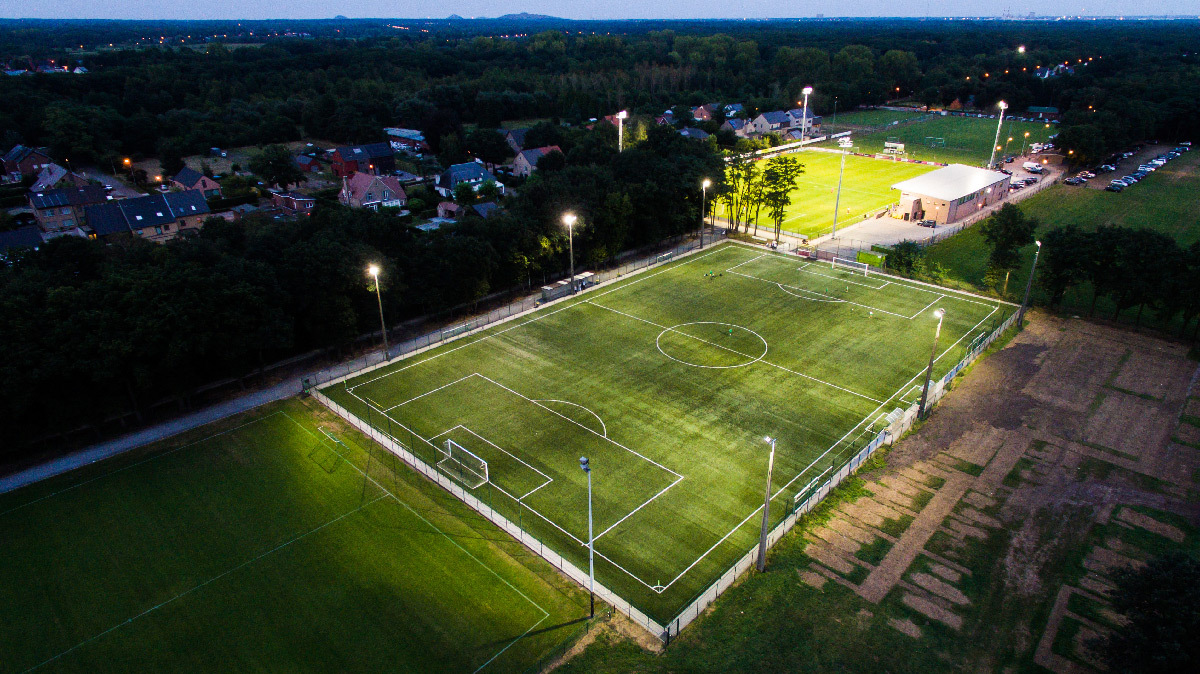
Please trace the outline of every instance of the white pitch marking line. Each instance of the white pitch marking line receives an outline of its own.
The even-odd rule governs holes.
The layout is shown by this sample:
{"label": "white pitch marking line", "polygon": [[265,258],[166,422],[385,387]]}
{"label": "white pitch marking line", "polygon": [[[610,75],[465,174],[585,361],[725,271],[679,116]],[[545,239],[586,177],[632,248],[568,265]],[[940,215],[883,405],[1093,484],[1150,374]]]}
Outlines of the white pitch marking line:
{"label": "white pitch marking line", "polygon": [[935,304],[940,300],[947,296],[938,294],[940,295],[922,309],[912,315],[909,319],[914,319],[922,313],[927,310]]}
{"label": "white pitch marking line", "polygon": [[543,399],[534,402],[548,402],[559,403],[576,406],[586,411],[596,418],[601,424],[604,438],[607,438],[607,432],[605,423],[601,417],[589,408],[583,405],[569,401],[554,399]]}
{"label": "white pitch marking line", "polygon": [[382,411],[387,412],[391,410],[405,405],[421,398],[437,392],[443,389],[454,385],[466,379],[467,379],[477,375],[473,373],[431,390],[407,400],[387,408]]}
{"label": "white pitch marking line", "polygon": [[656,494],[620,519],[598,534],[594,536],[593,540],[597,540],[602,537],[611,530],[642,509],[670,489],[683,480],[682,476],[661,490]]}

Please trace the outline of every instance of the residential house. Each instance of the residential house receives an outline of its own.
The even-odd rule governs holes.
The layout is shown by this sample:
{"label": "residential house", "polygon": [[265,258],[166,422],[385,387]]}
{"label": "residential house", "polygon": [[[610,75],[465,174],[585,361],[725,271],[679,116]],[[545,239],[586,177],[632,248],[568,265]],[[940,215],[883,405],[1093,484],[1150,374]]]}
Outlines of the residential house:
{"label": "residential house", "polygon": [[260,209],[255,205],[251,204],[242,204],[232,207],[229,212],[235,222],[254,213],[259,212]]}
{"label": "residential house", "polygon": [[512,163],[512,173],[517,176],[528,177],[536,170],[538,161],[546,155],[552,152],[562,152],[558,146],[547,146],[539,148],[525,150],[519,153]]}
{"label": "residential house", "polygon": [[416,154],[422,154],[431,150],[421,131],[415,129],[395,128],[385,128],[384,131],[393,150],[399,152],[406,152]]}
{"label": "residential house", "polygon": [[397,170],[392,174],[404,185],[414,184],[416,183],[423,182],[424,179],[420,176],[403,170]]}
{"label": "residential house", "polygon": [[462,183],[470,184],[476,192],[487,181],[495,182],[500,193],[504,195],[504,185],[498,182],[492,174],[479,162],[470,162],[453,165],[439,175],[435,184],[435,189],[441,196],[446,197],[452,196],[455,188]]}
{"label": "residential house", "polygon": [[1028,114],[1038,120],[1052,121],[1060,119],[1060,111],[1057,107],[1049,106],[1031,106],[1027,108]]}
{"label": "residential house", "polygon": [[355,173],[368,173],[378,175],[394,171],[396,167],[394,154],[391,145],[386,142],[335,148],[331,155],[333,173],[339,177],[346,178]]}
{"label": "residential house", "polygon": [[60,187],[83,187],[91,184],[87,178],[69,171],[60,165],[53,163],[42,169],[29,189],[31,192],[51,190]]}
{"label": "residential house", "polygon": [[523,150],[525,142],[525,137],[529,129],[527,128],[521,128],[517,129],[511,129],[506,132],[505,138],[510,147],[515,153],[519,153]]}
{"label": "residential house", "polygon": [[115,201],[88,207],[86,211],[86,223],[91,236],[102,238],[123,234],[127,234],[160,243],[171,240],[183,232],[198,231],[211,213],[202,193],[198,189],[179,192],[171,192]]}
{"label": "residential house", "polygon": [[747,137],[753,129],[752,123],[747,120],[739,118],[727,118],[720,128],[732,131],[736,135],[740,137]]}
{"label": "residential house", "polygon": [[8,151],[0,160],[3,165],[3,182],[19,182],[26,177],[36,176],[45,168],[53,163],[48,154],[48,150],[44,148],[35,148],[18,144]]}
{"label": "residential house", "polygon": [[697,121],[711,121],[713,117],[713,113],[721,106],[715,103],[711,103],[692,108],[692,117]]}
{"label": "residential house", "polygon": [[788,116],[792,119],[791,127],[802,130],[805,135],[812,136],[819,130],[821,122],[821,118],[814,115],[811,110],[806,110],[802,108],[798,108],[787,111]]}
{"label": "residential house", "polygon": [[727,119],[737,116],[743,116],[745,112],[744,105],[739,103],[732,103],[724,106],[723,111]]}
{"label": "residential house", "polygon": [[397,177],[393,176],[380,176],[363,173],[356,173],[343,181],[343,188],[339,195],[340,202],[353,208],[368,208],[375,211],[382,207],[390,207],[403,208],[407,203],[407,196]]}
{"label": "residential house", "polygon": [[298,155],[295,159],[297,165],[303,172],[310,173],[315,173],[320,172],[322,167],[320,162],[314,157],[307,155]]}
{"label": "residential house", "polygon": [[57,236],[67,234],[81,234],[80,227],[83,223],[86,207],[105,203],[108,199],[106,191],[102,186],[89,186],[83,187],[67,187],[29,193],[29,201],[40,229],[48,236]]}
{"label": "residential house", "polygon": [[754,132],[759,134],[774,133],[782,133],[791,127],[793,121],[791,116],[785,111],[769,111],[759,115],[752,121],[752,128]]}
{"label": "residential house", "polygon": [[43,243],[42,233],[38,227],[30,225],[16,229],[0,232],[0,262],[4,261],[5,257],[21,249],[30,250],[37,250]]}
{"label": "residential house", "polygon": [[214,199],[223,197],[221,187],[215,180],[188,167],[184,167],[171,179],[170,186],[174,189],[185,191],[193,190],[201,192],[205,199]]}
{"label": "residential house", "polygon": [[311,215],[315,204],[315,198],[310,196],[293,191],[283,191],[279,192],[271,191],[271,198],[272,204],[281,210],[283,214],[290,216]]}
{"label": "residential house", "polygon": [[447,220],[457,220],[462,214],[463,210],[461,206],[451,201],[442,201],[437,206],[437,218]]}
{"label": "residential house", "polygon": [[676,120],[673,111],[668,110],[654,119],[658,125],[673,125]]}
{"label": "residential house", "polygon": [[471,206],[471,211],[475,214],[485,219],[489,218],[500,211],[499,205],[494,202],[484,202],[486,203],[475,204]]}
{"label": "residential house", "polygon": [[680,131],[680,134],[688,138],[700,140],[706,139],[711,135],[704,130],[694,127],[686,127]]}

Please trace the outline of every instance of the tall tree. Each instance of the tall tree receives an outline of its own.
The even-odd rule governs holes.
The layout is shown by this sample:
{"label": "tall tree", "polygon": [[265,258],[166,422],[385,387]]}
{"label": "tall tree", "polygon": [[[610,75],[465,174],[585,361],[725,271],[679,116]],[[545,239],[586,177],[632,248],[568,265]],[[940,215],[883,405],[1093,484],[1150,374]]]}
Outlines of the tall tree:
{"label": "tall tree", "polygon": [[769,159],[763,173],[763,204],[768,210],[768,215],[774,223],[775,237],[778,241],[781,231],[782,223],[788,206],[792,203],[791,193],[796,188],[799,176],[804,172],[804,165],[795,157],[785,155]]}
{"label": "tall tree", "polygon": [[261,177],[268,186],[275,185],[285,189],[290,185],[304,182],[308,179],[296,163],[292,154],[285,145],[269,145],[259,152],[252,156],[249,162],[249,168],[252,172]]}
{"label": "tall tree", "polygon": [[1020,260],[1019,249],[1032,243],[1038,224],[1035,219],[1027,217],[1019,207],[1011,203],[1006,203],[994,214],[985,220],[980,228],[985,240],[991,248],[989,261],[992,266],[1000,269],[1009,270],[1014,269]]}

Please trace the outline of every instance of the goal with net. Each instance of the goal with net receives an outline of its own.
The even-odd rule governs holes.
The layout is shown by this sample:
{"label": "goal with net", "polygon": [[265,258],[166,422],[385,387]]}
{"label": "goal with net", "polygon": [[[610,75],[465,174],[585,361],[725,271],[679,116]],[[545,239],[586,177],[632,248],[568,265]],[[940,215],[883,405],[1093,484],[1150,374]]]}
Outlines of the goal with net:
{"label": "goal with net", "polygon": [[870,267],[867,263],[849,260],[835,256],[830,261],[834,270],[840,269],[857,274],[861,273],[865,276],[869,276]]}
{"label": "goal with net", "polygon": [[472,490],[489,482],[488,465],[486,461],[452,440],[447,439],[439,451],[442,457],[436,464],[441,471]]}

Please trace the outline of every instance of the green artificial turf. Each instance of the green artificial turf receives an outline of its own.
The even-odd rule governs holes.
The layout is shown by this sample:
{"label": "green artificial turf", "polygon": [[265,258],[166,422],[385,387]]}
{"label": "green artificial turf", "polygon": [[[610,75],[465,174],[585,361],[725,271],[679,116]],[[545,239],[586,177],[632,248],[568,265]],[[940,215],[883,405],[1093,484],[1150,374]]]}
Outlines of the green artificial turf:
{"label": "green artificial turf", "polygon": [[475,482],[445,455],[447,438],[489,463],[489,481],[472,492],[580,568],[586,569],[587,483],[578,458],[587,455],[593,468],[597,579],[661,623],[671,619],[757,542],[767,458],[766,435],[777,438],[772,519],[779,522],[808,482],[853,457],[882,427],[874,424],[881,415],[911,403],[929,357],[937,306],[947,309],[934,376],[950,370],[974,337],[999,325],[1012,307],[898,279],[862,275],[730,242],[544,308],[536,312],[324,389],[326,394],[467,486]]}
{"label": "green artificial turf", "polygon": [[[782,225],[783,231],[813,237],[831,232],[835,203],[840,211],[838,218],[839,228],[861,221],[864,216],[899,200],[900,193],[890,187],[894,184],[934,170],[933,166],[847,155],[839,204],[837,193],[841,158],[840,154],[817,151],[803,151],[789,156],[799,158],[805,169],[791,195],[792,200]],[[759,216],[758,236],[766,237],[774,230],[765,209]],[[715,213],[720,217],[727,217],[727,208],[722,204],[717,204]]]}
{"label": "green artificial turf", "polygon": [[[525,671],[577,633],[587,613],[586,595],[464,506],[413,473],[383,458],[382,448],[346,429],[325,409],[311,410],[299,401],[290,401],[163,443],[0,496],[1,583],[0,671],[141,671],[477,671]],[[374,453],[369,480],[364,480],[368,449]]]}
{"label": "green artificial turf", "polygon": [[[920,161],[931,161],[945,163],[961,163],[979,166],[988,162],[996,135],[998,119],[929,114],[869,133],[852,133],[852,138],[857,152],[878,153],[883,151],[885,142],[894,137],[904,143],[908,158]],[[1006,118],[1000,136],[1001,154],[1017,154],[1021,152],[1025,132],[1030,132],[1028,143],[1047,142],[1050,135],[1057,134],[1057,125],[1034,122],[1019,122]],[[939,138],[944,139],[945,147],[932,147],[926,138]],[[836,141],[827,141],[823,146],[836,147]],[[891,113],[898,116],[903,113]]]}

